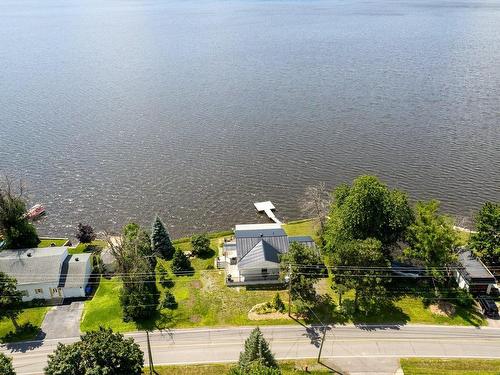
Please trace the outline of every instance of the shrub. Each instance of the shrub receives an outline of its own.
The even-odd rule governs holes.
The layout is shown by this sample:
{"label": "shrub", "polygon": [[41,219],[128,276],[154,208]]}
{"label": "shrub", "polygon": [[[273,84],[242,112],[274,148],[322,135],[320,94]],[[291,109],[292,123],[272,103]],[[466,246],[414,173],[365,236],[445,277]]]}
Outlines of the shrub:
{"label": "shrub", "polygon": [[175,283],[174,282],[168,273],[167,269],[160,263],[158,267],[158,271],[160,283],[164,288],[171,288],[173,287]]}
{"label": "shrub", "polygon": [[283,312],[285,309],[285,305],[282,300],[278,292],[276,295],[274,296],[272,304],[273,306],[276,311]]}
{"label": "shrub", "polygon": [[178,307],[178,303],[176,302],[175,297],[170,290],[166,290],[165,293],[165,294],[162,300],[161,305],[162,308],[175,309]]}
{"label": "shrub", "polygon": [[188,257],[184,254],[184,252],[179,249],[176,249],[172,260],[171,267],[172,272],[176,275],[186,275],[190,273],[192,273],[192,269],[191,264]]}
{"label": "shrub", "polygon": [[192,254],[195,256],[202,258],[209,258],[214,255],[214,251],[210,247],[210,240],[206,234],[199,235],[195,235],[191,237],[191,244],[193,249]]}
{"label": "shrub", "polygon": [[95,232],[94,234],[94,229],[89,225],[84,225],[81,223],[79,223],[77,229],[76,238],[82,243],[90,243],[95,240],[96,236]]}
{"label": "shrub", "polygon": [[12,364],[12,359],[6,356],[2,353],[0,353],[0,374],[5,375],[15,375],[15,373]]}

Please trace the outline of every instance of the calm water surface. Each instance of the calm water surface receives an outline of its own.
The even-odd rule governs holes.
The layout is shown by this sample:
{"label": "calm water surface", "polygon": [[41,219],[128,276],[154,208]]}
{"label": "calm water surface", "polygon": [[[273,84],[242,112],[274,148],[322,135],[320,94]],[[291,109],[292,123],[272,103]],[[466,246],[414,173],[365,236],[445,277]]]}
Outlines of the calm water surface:
{"label": "calm water surface", "polygon": [[32,201],[46,203],[49,215],[38,225],[43,234],[72,234],[78,221],[90,222],[100,229],[118,228],[130,219],[149,225],[155,213],[161,214],[175,236],[258,220],[252,202],[271,199],[279,209],[278,215],[288,219],[301,217],[298,201],[307,185],[324,180],[330,188],[364,173],[375,173],[392,186],[407,190],[414,200],[435,197],[443,202],[443,209],[450,214],[468,216],[486,200],[500,200],[500,1],[422,0],[394,1],[231,1],[35,1],[3,0],[0,4],[0,172],[27,180]]}

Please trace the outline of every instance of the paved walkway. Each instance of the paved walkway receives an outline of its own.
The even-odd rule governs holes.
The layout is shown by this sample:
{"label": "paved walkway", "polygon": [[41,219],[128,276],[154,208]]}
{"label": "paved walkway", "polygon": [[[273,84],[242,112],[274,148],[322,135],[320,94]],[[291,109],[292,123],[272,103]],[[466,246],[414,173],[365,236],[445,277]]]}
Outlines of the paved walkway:
{"label": "paved walkway", "polygon": [[74,302],[68,305],[62,305],[53,307],[46,315],[41,327],[41,338],[46,339],[66,338],[79,336],[80,332],[79,328],[80,326],[80,319],[83,311],[84,303],[82,302]]}

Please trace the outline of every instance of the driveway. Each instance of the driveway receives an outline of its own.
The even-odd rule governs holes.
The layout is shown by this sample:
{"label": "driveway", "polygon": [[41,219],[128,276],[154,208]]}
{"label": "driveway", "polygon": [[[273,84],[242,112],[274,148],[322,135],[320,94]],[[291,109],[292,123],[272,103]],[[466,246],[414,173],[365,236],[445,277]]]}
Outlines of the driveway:
{"label": "driveway", "polygon": [[62,305],[53,307],[46,315],[44,320],[41,326],[42,334],[41,334],[44,339],[64,338],[71,337],[78,337],[80,334],[80,319],[82,314],[84,303],[82,302],[74,302],[68,305]]}

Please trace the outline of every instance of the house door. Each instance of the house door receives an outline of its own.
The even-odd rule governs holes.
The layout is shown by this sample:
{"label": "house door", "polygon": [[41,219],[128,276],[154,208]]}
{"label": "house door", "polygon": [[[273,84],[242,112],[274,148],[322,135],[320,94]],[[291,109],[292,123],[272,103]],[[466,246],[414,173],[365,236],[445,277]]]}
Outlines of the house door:
{"label": "house door", "polygon": [[52,298],[62,297],[61,296],[61,289],[59,288],[50,288],[50,294]]}

